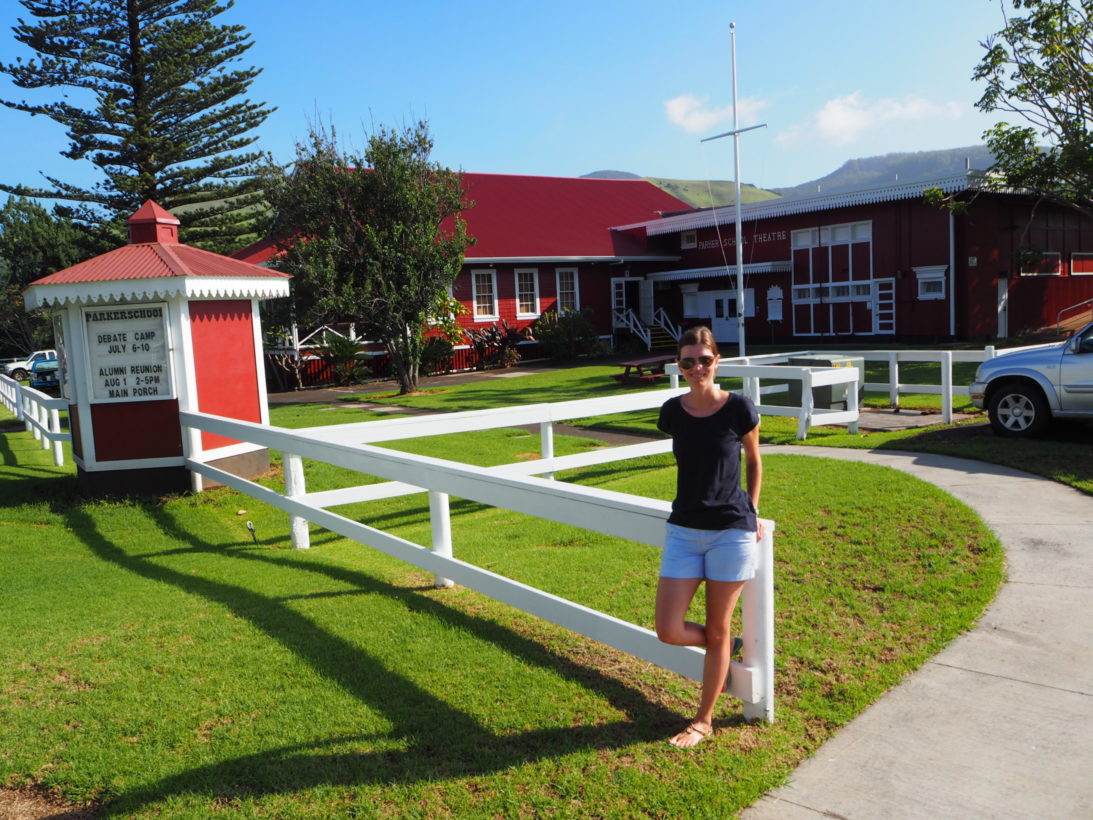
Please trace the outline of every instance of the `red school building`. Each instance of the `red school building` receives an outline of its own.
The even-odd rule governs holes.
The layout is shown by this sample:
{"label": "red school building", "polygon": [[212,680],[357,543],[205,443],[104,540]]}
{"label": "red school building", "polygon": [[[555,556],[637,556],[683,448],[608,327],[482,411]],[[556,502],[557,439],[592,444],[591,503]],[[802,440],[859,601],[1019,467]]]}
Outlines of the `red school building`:
{"label": "red school building", "polygon": [[[646,273],[625,304],[649,324],[660,310],[679,326],[708,321],[720,341],[735,342],[741,312],[747,337],[759,341],[825,343],[850,339],[928,343],[950,340],[982,340],[1025,334],[1062,324],[1087,321],[1093,293],[1093,222],[1073,210],[1037,201],[1028,195],[984,191],[979,172],[832,195],[769,201],[742,206],[745,294],[742,312],[737,306],[734,209],[705,209],[622,227],[618,230],[645,236],[650,250],[679,256],[681,262]],[[935,187],[966,202],[966,211],[955,213],[925,203],[924,191]]]}

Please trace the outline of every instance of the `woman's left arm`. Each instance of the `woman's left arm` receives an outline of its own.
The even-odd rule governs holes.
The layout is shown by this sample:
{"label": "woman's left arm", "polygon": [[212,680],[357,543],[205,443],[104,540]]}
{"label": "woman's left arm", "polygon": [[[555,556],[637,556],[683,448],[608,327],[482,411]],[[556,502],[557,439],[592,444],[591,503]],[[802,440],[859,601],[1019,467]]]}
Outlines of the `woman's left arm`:
{"label": "woman's left arm", "polygon": [[[753,507],[758,511],[762,484],[762,463],[759,448],[759,428],[758,424],[741,438],[745,464],[745,474],[747,491]],[[763,535],[763,524],[757,521],[757,538],[761,539]]]}

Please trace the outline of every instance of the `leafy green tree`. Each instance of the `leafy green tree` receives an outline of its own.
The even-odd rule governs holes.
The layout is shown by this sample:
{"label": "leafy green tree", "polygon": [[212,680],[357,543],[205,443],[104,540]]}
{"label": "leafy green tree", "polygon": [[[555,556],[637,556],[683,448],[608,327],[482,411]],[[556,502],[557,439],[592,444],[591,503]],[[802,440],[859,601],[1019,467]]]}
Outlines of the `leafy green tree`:
{"label": "leafy green tree", "polygon": [[1022,118],[1028,125],[998,124],[983,135],[996,159],[994,169],[999,175],[998,185],[1028,190],[1049,201],[1067,205],[1093,217],[1093,136],[1090,131],[1093,106],[1093,29],[1091,0],[1013,0],[1013,7],[1026,15],[1005,18],[1005,27],[982,43],[986,52],[974,73],[974,79],[986,82],[986,89],[976,106],[984,112],[1004,111]]}
{"label": "leafy green tree", "polygon": [[50,214],[39,204],[24,198],[10,197],[0,212],[0,345],[17,355],[51,344],[52,330],[45,314],[39,311],[27,313],[24,306],[23,291],[30,282],[95,255],[102,247],[96,245],[93,237],[66,218]]}
{"label": "leafy green tree", "polygon": [[400,130],[379,129],[369,137],[363,155],[339,149],[334,129],[313,128],[306,143],[298,144],[292,174],[271,166],[266,174],[266,195],[278,216],[279,255],[276,267],[294,275],[295,314],[311,325],[352,320],[364,336],[384,343],[403,394],[417,390],[427,320],[446,310],[448,289],[460,269],[469,240],[461,212],[470,205],[464,202],[461,176],[430,160],[433,142],[425,122]]}
{"label": "leafy green tree", "polygon": [[242,97],[260,69],[227,69],[253,45],[241,25],[216,25],[212,19],[234,5],[213,0],[19,0],[32,19],[14,26],[15,39],[37,53],[35,58],[0,65],[19,88],[64,90],[61,99],[47,102],[1,101],[10,108],[53,119],[66,129],[70,144],[63,157],[93,162],[106,178],[87,189],[44,174],[51,187],[32,188],[17,184],[0,184],[0,190],[27,196],[71,201],[67,214],[87,223],[112,222],[118,228],[146,199],[153,199],[180,218],[184,241],[216,250],[231,250],[258,237],[264,215],[254,175],[261,154],[245,150],[258,139],[251,133],[273,110]]}

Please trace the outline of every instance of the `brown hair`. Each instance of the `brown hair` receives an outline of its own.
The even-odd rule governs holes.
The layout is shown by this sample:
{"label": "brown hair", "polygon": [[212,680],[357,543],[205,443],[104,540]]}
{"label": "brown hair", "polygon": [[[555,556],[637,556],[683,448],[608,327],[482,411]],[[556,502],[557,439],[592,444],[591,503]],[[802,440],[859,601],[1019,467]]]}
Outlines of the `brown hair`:
{"label": "brown hair", "polygon": [[677,355],[681,355],[682,347],[695,345],[708,347],[716,356],[720,355],[717,343],[711,330],[705,326],[696,326],[687,329],[682,334],[678,342]]}

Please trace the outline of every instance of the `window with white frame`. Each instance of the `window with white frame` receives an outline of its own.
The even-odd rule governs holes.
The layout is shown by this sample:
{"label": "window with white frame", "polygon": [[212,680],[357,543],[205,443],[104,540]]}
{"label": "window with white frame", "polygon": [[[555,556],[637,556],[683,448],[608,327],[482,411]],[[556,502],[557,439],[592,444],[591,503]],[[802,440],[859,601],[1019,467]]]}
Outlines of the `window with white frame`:
{"label": "window with white frame", "polygon": [[802,249],[816,247],[819,245],[819,233],[818,229],[804,229],[791,232],[791,244],[793,249]]}
{"label": "window with white frame", "polygon": [[1021,260],[1020,272],[1021,276],[1034,275],[1061,275],[1061,252],[1030,252]]}
{"label": "window with white frame", "polygon": [[537,318],[539,314],[538,278],[538,268],[517,268],[515,272],[517,311],[517,319]]}
{"label": "window with white frame", "polygon": [[922,300],[938,300],[946,298],[946,280],[947,266],[943,265],[925,266],[913,268],[917,281],[917,299]]}
{"label": "window with white frame", "polygon": [[1071,257],[1070,274],[1074,276],[1093,275],[1093,253],[1083,252],[1072,252]]}
{"label": "window with white frame", "polygon": [[578,279],[578,270],[574,268],[557,268],[556,272],[557,312],[580,310]]}
{"label": "window with white frame", "polygon": [[681,249],[694,249],[697,245],[697,231],[692,230],[690,231],[685,231],[681,233],[680,244]]}
{"label": "window with white frame", "polygon": [[497,320],[499,317],[497,303],[497,296],[495,272],[491,270],[477,270],[472,272],[474,297],[474,317],[475,321],[488,320]]}
{"label": "window with white frame", "polygon": [[783,321],[783,290],[778,286],[771,286],[767,292],[767,317],[769,321]]}

